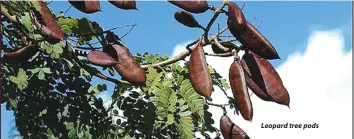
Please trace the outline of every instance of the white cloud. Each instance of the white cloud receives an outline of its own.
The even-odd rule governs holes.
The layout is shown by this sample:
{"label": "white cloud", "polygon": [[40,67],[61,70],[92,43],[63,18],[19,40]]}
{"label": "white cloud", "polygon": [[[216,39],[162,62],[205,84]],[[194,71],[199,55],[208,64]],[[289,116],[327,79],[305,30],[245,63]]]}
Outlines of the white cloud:
{"label": "white cloud", "polygon": [[[291,98],[290,105],[291,109],[274,103],[262,101],[254,95],[251,96],[254,112],[253,122],[243,120],[242,116],[235,115],[230,111],[228,115],[234,123],[241,127],[251,138],[255,139],[268,138],[276,139],[321,138],[325,139],[334,138],[341,138],[350,139],[352,126],[352,98],[352,49],[348,52],[343,52],[345,46],[344,41],[343,32],[338,28],[333,30],[319,31],[313,31],[308,40],[307,44],[307,48],[304,53],[296,52],[289,56],[280,66],[276,68],[285,86],[288,90]],[[224,78],[228,80],[228,71],[233,58],[207,57],[208,63],[212,65]],[[270,129],[265,129],[261,128],[261,123],[270,124],[283,123],[306,124],[311,124],[315,123],[319,124],[319,128],[315,129]],[[224,103],[227,101],[220,89],[217,88],[212,94],[213,102],[218,103]],[[215,127],[219,127],[219,120],[223,110],[211,106],[211,110],[215,123]],[[175,47],[172,55],[175,55],[184,50],[186,42]],[[211,47],[204,47],[205,52],[211,52]],[[232,96],[231,90],[228,90],[228,95]]]}

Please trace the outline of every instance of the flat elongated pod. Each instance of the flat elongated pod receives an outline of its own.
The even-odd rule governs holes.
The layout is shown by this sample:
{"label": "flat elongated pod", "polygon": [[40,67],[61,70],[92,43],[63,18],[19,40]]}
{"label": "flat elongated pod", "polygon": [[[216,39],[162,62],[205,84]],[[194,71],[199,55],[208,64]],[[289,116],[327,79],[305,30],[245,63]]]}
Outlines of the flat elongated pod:
{"label": "flat elongated pod", "polygon": [[26,46],[19,49],[13,52],[5,52],[4,57],[3,57],[5,62],[8,63],[19,63],[27,60],[31,58],[38,52],[38,48],[34,46],[30,45],[28,46]]}
{"label": "flat elongated pod", "polygon": [[240,33],[241,35],[240,31],[238,31],[235,27],[232,22],[232,20],[233,19],[229,18],[227,20],[227,25],[230,32],[235,38],[239,40],[240,39],[241,39]]}
{"label": "flat elongated pod", "polygon": [[239,31],[238,32],[242,33],[242,32],[245,28],[247,25],[245,17],[242,11],[236,3],[232,2],[230,2],[228,6],[229,7],[228,10],[228,17],[231,21],[233,28],[235,28]]}
{"label": "flat elongated pod", "polygon": [[250,139],[250,138],[242,129],[232,122],[230,118],[228,116],[224,115],[220,118],[220,129],[224,139]]}
{"label": "flat elongated pod", "polygon": [[254,27],[251,23],[247,22],[247,26],[246,30],[242,33],[240,34],[241,38],[239,41],[244,45],[244,47],[255,53],[260,56],[267,59],[280,59],[280,58],[276,50],[270,42]]}
{"label": "flat elongated pod", "polygon": [[74,0],[68,0],[69,3],[74,7],[80,11],[85,13],[90,14],[97,12],[101,10],[100,7],[100,2],[97,0],[80,0],[82,1]]}
{"label": "flat elongated pod", "polygon": [[195,28],[201,27],[200,26],[200,24],[198,22],[191,13],[184,11],[180,10],[182,11],[179,11],[175,12],[174,16],[175,20],[176,20],[180,23],[188,27]]}
{"label": "flat elongated pod", "polygon": [[245,120],[247,120],[251,121],[253,116],[252,102],[251,102],[248,91],[245,75],[244,71],[241,65],[240,61],[234,61],[231,65],[229,71],[229,80],[232,92],[233,92],[234,100],[235,98],[237,108],[239,109],[242,116]]}
{"label": "flat elongated pod", "polygon": [[[253,80],[251,76],[248,72],[245,72],[245,75],[248,88],[250,88],[255,95],[261,99],[265,101],[274,101],[271,97],[256,84]],[[243,69],[245,70],[244,67]]]}
{"label": "flat elongated pod", "polygon": [[118,8],[126,10],[130,10],[137,9],[136,6],[136,1],[134,0],[108,0],[111,4]]}
{"label": "flat elongated pod", "polygon": [[30,8],[30,13],[31,21],[40,32],[45,35],[52,39],[61,41],[64,37],[64,34],[60,27],[56,22],[51,12],[47,6],[43,1],[31,1],[32,4],[35,5],[34,7]]}
{"label": "flat elongated pod", "polygon": [[209,98],[212,92],[212,79],[208,69],[208,67],[203,48],[201,47],[203,46],[198,45],[197,47],[193,49],[190,57],[189,70],[189,72],[191,83],[195,91],[199,94],[205,97]]}
{"label": "flat elongated pod", "polygon": [[119,63],[115,65],[114,64],[114,69],[120,74],[123,79],[131,83],[137,84],[141,84],[145,82],[146,78],[146,74],[144,70],[134,58],[131,54],[128,48],[125,47],[121,45],[116,44],[112,44],[114,45],[110,45],[116,50],[116,52],[119,58]]}
{"label": "flat elongated pod", "polygon": [[209,8],[209,6],[206,0],[186,0],[188,1],[184,0],[185,1],[177,0],[169,0],[167,1],[174,5],[182,9],[192,13],[198,14],[206,12]]}
{"label": "flat elongated pod", "polygon": [[250,74],[253,80],[258,86],[261,89],[269,95],[276,103],[284,105],[289,106],[290,101],[290,97],[286,88],[285,88],[279,75],[277,72],[268,60],[261,57],[254,53],[250,51],[247,53],[245,53],[242,59],[242,66],[244,67],[245,71],[246,72]]}
{"label": "flat elongated pod", "polygon": [[114,66],[114,65],[119,63],[118,61],[106,53],[105,52],[97,51],[92,51],[88,53],[87,56],[89,62],[95,65],[102,66]]}

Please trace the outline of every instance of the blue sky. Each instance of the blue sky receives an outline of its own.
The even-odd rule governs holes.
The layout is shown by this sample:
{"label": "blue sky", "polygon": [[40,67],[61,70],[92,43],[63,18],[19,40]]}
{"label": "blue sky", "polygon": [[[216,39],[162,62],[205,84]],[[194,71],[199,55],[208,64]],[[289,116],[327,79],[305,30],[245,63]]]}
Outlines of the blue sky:
{"label": "blue sky", "polygon": [[[282,60],[276,60],[272,61],[275,67],[280,66],[288,56],[296,52],[302,52],[306,50],[306,45],[308,38],[312,31],[317,30],[324,30],[336,28],[342,28],[345,42],[345,50],[351,49],[351,27],[352,23],[351,6],[351,2],[247,2],[243,11],[247,20],[256,26],[262,21],[259,31],[272,43],[279,53]],[[101,6],[102,12],[93,14],[84,14],[73,8],[66,15],[77,17],[86,17],[94,21],[99,22],[104,29],[109,29],[121,25],[138,23],[138,26],[127,36],[123,40],[130,50],[132,54],[148,52],[150,53],[167,54],[171,55],[176,45],[197,38],[202,32],[201,30],[188,28],[175,21],[173,15],[179,8],[167,2],[156,2],[138,1],[137,4],[138,11],[127,11],[119,9],[107,2],[102,1]],[[9,123],[13,120],[12,112],[6,111],[3,104],[1,108],[2,115],[1,120],[1,138],[8,138],[9,129],[14,125]],[[60,11],[65,11],[69,6],[68,2],[57,1],[51,3],[50,6],[57,14]],[[213,13],[209,11],[205,13],[195,15],[195,17],[202,25],[206,25]],[[221,27],[225,26],[226,17],[223,15],[218,18]],[[118,34],[124,34],[129,28],[124,29],[118,29],[114,31]],[[221,5],[221,1],[208,3],[217,7]],[[115,87],[111,84],[107,84],[110,92]],[[210,32],[216,33],[216,25]],[[98,78],[94,83],[102,82]],[[243,2],[237,2],[241,7]]]}

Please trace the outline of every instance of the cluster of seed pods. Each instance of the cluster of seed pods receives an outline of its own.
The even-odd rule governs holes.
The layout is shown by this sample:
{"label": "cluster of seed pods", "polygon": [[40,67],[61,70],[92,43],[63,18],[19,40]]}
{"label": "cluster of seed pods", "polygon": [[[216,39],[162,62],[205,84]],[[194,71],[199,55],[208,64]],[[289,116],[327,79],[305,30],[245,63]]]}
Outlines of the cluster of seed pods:
{"label": "cluster of seed pods", "polygon": [[[242,49],[246,52],[241,59],[236,55],[234,60],[229,69],[229,80],[234,99],[235,99],[237,109],[245,120],[251,121],[253,117],[253,113],[252,102],[249,95],[248,88],[262,100],[275,102],[279,104],[289,106],[290,98],[286,88],[284,86],[277,72],[268,60],[281,59],[273,45],[251,24],[247,21],[240,7],[235,2],[228,2],[227,20],[226,22],[230,32],[242,45],[242,47],[238,47],[237,52]],[[212,82],[210,74],[208,70],[207,63],[202,46],[198,45],[192,51],[190,59],[189,68],[190,79],[195,91],[206,98],[210,98],[212,91]],[[199,14],[209,10],[207,1],[200,0],[198,1],[168,1],[186,11],[177,11],[174,16],[178,22],[188,27],[195,28],[203,28],[194,17],[191,13]],[[225,139],[245,139],[250,138],[245,132],[231,121],[230,118],[225,115],[220,118],[220,127],[222,134]],[[226,49],[220,49],[214,42],[211,46],[215,54],[225,53],[237,48],[235,44],[228,42],[224,42],[220,44]]]}
{"label": "cluster of seed pods", "polygon": [[[234,61],[229,68],[229,80],[234,99],[235,99],[237,109],[245,120],[252,121],[253,113],[252,102],[249,95],[248,88],[262,100],[274,102],[283,105],[289,106],[290,98],[286,88],[284,86],[280,77],[277,72],[268,60],[281,59],[273,45],[251,24],[247,21],[242,11],[236,3],[232,2],[228,2],[227,20],[226,22],[230,32],[242,45],[242,49],[245,53],[242,58],[235,57]],[[121,75],[122,79],[135,84],[141,84],[145,82],[146,78],[146,74],[144,70],[137,62],[126,47],[118,43],[109,44],[103,51],[92,51],[85,55],[90,63],[99,66],[113,66],[116,71]],[[195,91],[199,94],[209,99],[213,89],[212,79],[208,69],[208,65],[203,48],[200,42],[191,52],[189,67],[189,71],[191,83]],[[42,1],[32,1],[36,8],[31,8],[29,12],[32,22],[39,31],[50,39],[60,41],[64,39],[64,34],[60,27],[55,20],[46,4]],[[192,14],[199,14],[211,9],[206,0],[184,1],[174,0],[167,0],[172,4],[184,10],[176,11],[173,17],[180,23],[191,28],[200,28],[205,29],[197,21]],[[250,138],[243,130],[232,122],[230,118],[225,115],[220,118],[220,129],[222,134],[225,139],[245,139]],[[8,52],[4,54],[4,61],[17,62],[29,59],[39,50],[32,45],[28,45],[13,52]],[[98,0],[88,0],[80,1],[68,0],[71,5],[82,12],[89,14],[100,11],[100,4]],[[118,8],[126,10],[137,9],[135,1],[131,0],[109,0],[110,3]],[[214,44],[210,45],[216,54],[228,52],[238,47],[229,41],[221,43],[227,50],[223,50]]]}

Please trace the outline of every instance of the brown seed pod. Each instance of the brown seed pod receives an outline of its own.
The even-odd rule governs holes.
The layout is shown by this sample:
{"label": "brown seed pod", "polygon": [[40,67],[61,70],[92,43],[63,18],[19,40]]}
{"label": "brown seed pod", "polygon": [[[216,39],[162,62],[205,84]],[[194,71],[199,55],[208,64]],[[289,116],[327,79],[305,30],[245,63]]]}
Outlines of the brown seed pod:
{"label": "brown seed pod", "polygon": [[201,27],[199,23],[198,22],[191,13],[184,11],[180,10],[182,11],[179,11],[175,12],[174,16],[175,20],[176,20],[180,23],[188,27],[194,28],[198,28]]}
{"label": "brown seed pod", "polygon": [[230,118],[228,116],[224,115],[220,118],[220,129],[222,134],[224,138],[225,139],[250,139],[250,138],[242,129],[232,122]]}
{"label": "brown seed pod", "polygon": [[246,48],[260,56],[267,59],[280,59],[280,58],[276,50],[270,42],[254,27],[251,23],[247,22],[247,27],[245,31],[241,34],[240,33],[241,38],[240,41],[244,46]]}
{"label": "brown seed pod", "polygon": [[81,1],[73,0],[68,0],[69,3],[74,7],[80,11],[85,13],[87,14],[91,14],[96,12],[101,11],[100,6],[100,2],[97,0],[85,0]]}
{"label": "brown seed pod", "polygon": [[209,98],[212,92],[212,79],[210,74],[205,56],[204,51],[201,45],[198,45],[197,47],[193,49],[190,57],[189,70],[189,72],[191,83],[195,91],[199,94],[205,97]]}
{"label": "brown seed pod", "polygon": [[126,10],[132,10],[137,9],[136,6],[136,1],[134,0],[108,0],[111,4],[118,8]]}
{"label": "brown seed pod", "polygon": [[236,39],[240,39],[241,38],[240,36],[241,32],[240,34],[237,29],[233,26],[232,20],[229,18],[227,20],[227,25],[230,32]]}
{"label": "brown seed pod", "polygon": [[116,44],[112,44],[114,45],[110,45],[116,50],[116,52],[119,58],[119,63],[115,65],[114,64],[114,69],[121,75],[122,79],[123,79],[131,83],[137,84],[141,84],[145,82],[146,78],[146,74],[144,70],[134,58],[131,54],[128,48],[125,47],[121,45]]}
{"label": "brown seed pod", "polygon": [[206,0],[190,0],[186,1],[176,0],[169,0],[167,1],[174,5],[189,12],[193,13],[198,14],[206,12],[209,8],[209,6]]}
{"label": "brown seed pod", "polygon": [[232,25],[232,27],[237,29],[238,32],[242,33],[246,26],[246,20],[244,15],[242,11],[236,3],[232,2],[230,2],[228,6],[229,7],[228,10],[228,17],[231,21]]}
{"label": "brown seed pod", "polygon": [[244,67],[245,71],[246,72],[250,74],[253,80],[258,86],[261,89],[269,95],[276,103],[284,105],[289,106],[290,101],[290,97],[287,90],[284,86],[280,77],[277,72],[268,60],[261,57],[254,53],[250,51],[247,53],[245,53],[242,59],[242,66]]}
{"label": "brown seed pod", "polygon": [[229,80],[232,92],[233,92],[234,100],[235,98],[237,108],[239,109],[242,116],[245,120],[251,121],[253,116],[252,102],[251,101],[249,95],[246,81],[244,72],[242,67],[240,61],[234,61],[231,65],[229,71]]}
{"label": "brown seed pod", "polygon": [[27,60],[34,56],[38,51],[38,48],[32,45],[28,45],[28,46],[23,47],[13,52],[5,52],[4,56],[3,58],[6,63],[19,63]]}
{"label": "brown seed pod", "polygon": [[[250,88],[255,95],[261,99],[265,101],[274,101],[271,97],[256,84],[253,80],[251,76],[248,72],[244,72],[245,74],[247,84],[248,88]],[[244,67],[243,69],[245,70]]]}
{"label": "brown seed pod", "polygon": [[118,61],[106,53],[105,52],[97,51],[92,51],[88,53],[87,56],[89,62],[95,65],[102,66],[114,66],[114,65],[119,63]]}
{"label": "brown seed pod", "polygon": [[51,12],[47,6],[43,1],[33,1],[33,3],[37,4],[39,8],[39,11],[38,11],[34,8],[30,8],[30,14],[31,20],[32,22],[39,31],[43,34],[50,37],[52,39],[61,41],[64,37],[64,33],[56,22]]}

